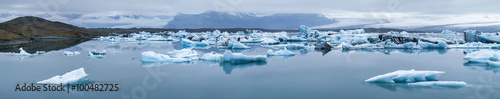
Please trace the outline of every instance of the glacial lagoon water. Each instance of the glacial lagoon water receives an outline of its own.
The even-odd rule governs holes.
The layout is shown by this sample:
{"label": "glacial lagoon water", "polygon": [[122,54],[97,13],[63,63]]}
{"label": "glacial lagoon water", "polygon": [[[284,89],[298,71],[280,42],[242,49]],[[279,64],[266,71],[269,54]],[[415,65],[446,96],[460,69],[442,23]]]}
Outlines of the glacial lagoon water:
{"label": "glacial lagoon water", "polygon": [[[439,99],[443,98],[452,99],[500,99],[500,68],[489,67],[482,64],[469,63],[462,59],[465,55],[462,49],[434,50],[353,50],[349,51],[341,50],[334,50],[327,52],[300,50],[293,50],[296,55],[292,57],[271,57],[265,62],[241,64],[221,63],[206,61],[197,61],[185,63],[151,63],[141,62],[141,52],[148,51],[154,51],[160,53],[166,53],[183,48],[179,41],[170,42],[164,41],[151,42],[153,41],[123,42],[113,43],[96,40],[91,40],[63,49],[48,52],[37,56],[25,57],[13,56],[13,53],[0,53],[0,78],[0,99],[35,98],[41,99],[62,98],[80,99],[99,98],[124,99],[143,98],[182,99],[298,99],[362,99],[366,98],[377,99]],[[109,92],[95,92],[91,91],[81,92],[26,92],[14,91],[16,84],[33,83],[77,69],[81,67],[85,68],[85,72],[89,74],[87,78],[98,83],[114,83],[119,84],[119,91]],[[365,80],[371,77],[399,70],[433,70],[447,72],[439,76],[439,80],[468,82],[466,87],[414,87],[401,84],[366,83]],[[270,47],[249,44],[251,49],[233,51],[241,52],[247,55],[265,55]],[[100,59],[87,57],[88,51],[93,49],[107,51],[106,57]],[[192,48],[201,55],[211,52],[222,53],[227,49],[209,48]],[[65,56],[60,53],[64,51],[78,51],[83,54],[73,56]]]}

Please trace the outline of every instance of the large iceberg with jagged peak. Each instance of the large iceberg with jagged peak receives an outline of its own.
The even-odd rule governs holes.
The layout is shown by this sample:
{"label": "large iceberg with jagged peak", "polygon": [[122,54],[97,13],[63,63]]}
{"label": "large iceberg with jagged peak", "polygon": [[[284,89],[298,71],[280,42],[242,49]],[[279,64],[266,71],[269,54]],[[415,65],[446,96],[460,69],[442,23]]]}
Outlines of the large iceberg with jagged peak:
{"label": "large iceberg with jagged peak", "polygon": [[395,83],[407,83],[425,81],[436,81],[438,76],[441,74],[446,73],[443,71],[417,71],[413,69],[411,70],[399,70],[385,74],[376,76],[365,80],[365,82],[376,82]]}
{"label": "large iceberg with jagged peak", "polygon": [[80,68],[66,73],[62,75],[57,75],[51,78],[37,82],[37,83],[42,84],[76,84],[87,83],[91,82],[85,77],[89,75],[85,73],[84,68]]}

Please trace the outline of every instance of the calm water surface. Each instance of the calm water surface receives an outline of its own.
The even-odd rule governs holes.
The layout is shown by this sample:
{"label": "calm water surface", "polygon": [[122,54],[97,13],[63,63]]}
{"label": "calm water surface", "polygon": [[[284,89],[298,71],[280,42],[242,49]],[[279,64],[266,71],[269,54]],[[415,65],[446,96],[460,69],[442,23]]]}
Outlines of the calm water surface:
{"label": "calm water surface", "polygon": [[[271,98],[290,99],[358,99],[367,98],[390,99],[437,99],[441,98],[456,99],[474,99],[478,98],[495,99],[500,99],[500,68],[493,68],[478,64],[467,63],[463,59],[464,55],[463,51],[454,49],[446,50],[382,50],[374,51],[367,50],[349,51],[333,50],[325,54],[317,51],[295,50],[296,56],[290,57],[272,57],[265,62],[241,64],[222,63],[207,61],[197,61],[186,63],[144,63],[140,61],[142,51],[152,51],[164,53],[183,48],[179,42],[136,42],[130,43],[124,42],[114,43],[92,40],[65,49],[53,51],[37,56],[23,58],[18,56],[13,56],[13,53],[0,53],[0,72],[1,76],[0,87],[0,99],[31,98],[65,98],[77,99],[100,98],[124,99],[133,98],[189,99],[221,99],[225,98],[234,99],[267,99]],[[120,89],[116,92],[25,92],[14,91],[16,84],[33,83],[80,68],[83,67],[88,75],[87,78],[98,83],[118,83]],[[413,87],[402,85],[365,83],[364,80],[374,76],[398,70],[410,70],[408,69],[446,71],[438,79],[448,81],[464,81],[469,84],[465,87],[458,88],[436,87]],[[265,55],[269,47],[250,44],[251,49],[234,51],[250,55]],[[100,50],[107,50],[107,55],[101,59],[87,57],[88,51],[93,49]],[[201,55],[211,52],[223,53],[225,49],[210,48],[193,48]],[[64,50],[81,52],[82,54],[75,56],[65,56],[61,54]]]}

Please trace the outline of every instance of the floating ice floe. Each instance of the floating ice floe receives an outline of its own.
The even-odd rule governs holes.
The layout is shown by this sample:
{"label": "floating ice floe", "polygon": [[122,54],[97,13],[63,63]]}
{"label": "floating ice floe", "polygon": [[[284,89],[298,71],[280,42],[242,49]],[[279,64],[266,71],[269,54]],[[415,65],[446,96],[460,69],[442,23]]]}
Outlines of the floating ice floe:
{"label": "floating ice floe", "polygon": [[487,44],[480,42],[472,42],[463,44],[448,45],[449,48],[466,49],[491,49],[500,48],[500,45],[496,44]]}
{"label": "floating ice floe", "polygon": [[198,59],[198,55],[199,55],[195,50],[189,49],[182,49],[180,50],[175,50],[171,52],[167,52],[167,55],[173,58],[185,58],[194,59]]}
{"label": "floating ice floe", "polygon": [[464,60],[469,60],[467,61],[471,62],[486,63],[488,60],[493,61],[498,61],[498,57],[500,54],[500,52],[491,50],[479,50],[481,51],[471,52],[473,53],[468,53],[468,54],[464,56]]}
{"label": "floating ice floe", "polygon": [[282,49],[284,50],[279,50],[274,52],[270,49],[268,50],[267,55],[270,56],[293,56],[296,54],[294,52],[286,50],[288,49],[286,48]]}
{"label": "floating ice floe", "polygon": [[106,50],[104,50],[100,52],[99,52],[94,49],[90,51],[89,52],[89,57],[102,58],[106,55]]}
{"label": "floating ice floe", "polygon": [[42,84],[76,84],[87,83],[90,81],[85,77],[89,75],[85,73],[84,68],[80,68],[66,73],[61,76],[59,75],[57,75],[51,78],[37,82],[37,83]]}
{"label": "floating ice floe", "polygon": [[389,73],[381,75],[375,76],[364,81],[367,82],[376,82],[395,83],[407,83],[425,81],[435,81],[437,80],[437,76],[444,73],[443,71],[416,71],[413,69],[411,70],[399,70]]}
{"label": "floating ice floe", "polygon": [[64,51],[62,54],[66,56],[75,56],[80,54],[81,53],[77,51],[71,52],[73,51]]}
{"label": "floating ice floe", "polygon": [[164,54],[158,53],[156,53],[152,51],[141,52],[142,58],[141,56],[141,61],[146,62],[182,62],[191,61],[191,59],[187,58],[172,58],[169,56]]}
{"label": "floating ice floe", "polygon": [[462,87],[466,86],[466,83],[462,81],[437,81],[437,76],[444,73],[443,71],[416,71],[412,69],[413,70],[397,70],[397,71],[381,75],[376,76],[365,80],[365,82],[376,83],[407,83],[405,84],[409,86],[428,87],[436,86],[445,87]]}
{"label": "floating ice floe", "polygon": [[365,32],[365,30],[363,29],[357,29],[353,30],[340,30],[339,33],[342,34],[364,34]]}

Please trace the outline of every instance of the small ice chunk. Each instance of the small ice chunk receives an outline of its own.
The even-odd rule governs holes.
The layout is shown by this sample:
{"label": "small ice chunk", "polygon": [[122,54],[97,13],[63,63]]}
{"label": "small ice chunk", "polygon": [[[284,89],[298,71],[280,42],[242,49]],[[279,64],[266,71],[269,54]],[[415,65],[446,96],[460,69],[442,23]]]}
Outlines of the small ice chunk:
{"label": "small ice chunk", "polygon": [[73,51],[64,51],[62,54],[66,56],[73,56],[81,54],[79,53],[81,52],[76,51],[72,52]]}
{"label": "small ice chunk", "polygon": [[399,70],[389,73],[381,75],[375,76],[364,81],[367,82],[381,82],[396,83],[401,82],[405,83],[421,81],[430,81],[437,80],[437,76],[444,73],[443,71],[416,71],[413,69],[411,70]]}
{"label": "small ice chunk", "polygon": [[287,50],[287,48],[283,48],[285,49],[273,52],[271,49],[268,50],[267,55],[270,56],[293,56],[296,54],[291,51]]}
{"label": "small ice chunk", "polygon": [[467,83],[462,81],[427,81],[425,82],[419,82],[411,83],[407,83],[407,85],[412,86],[428,87],[434,86],[449,87],[462,87],[466,86]]}
{"label": "small ice chunk", "polygon": [[36,83],[43,84],[61,84],[59,83],[66,84],[71,84],[78,83],[78,81],[82,80],[86,80],[86,76],[88,76],[89,75],[85,73],[84,68],[80,68],[66,73],[61,76],[59,75],[57,75],[51,78],[41,81],[40,81]]}
{"label": "small ice chunk", "polygon": [[221,54],[216,53],[214,52],[210,52],[212,53],[208,53],[204,54],[202,58],[200,59],[205,60],[217,61],[222,60],[220,59],[224,56]]}

